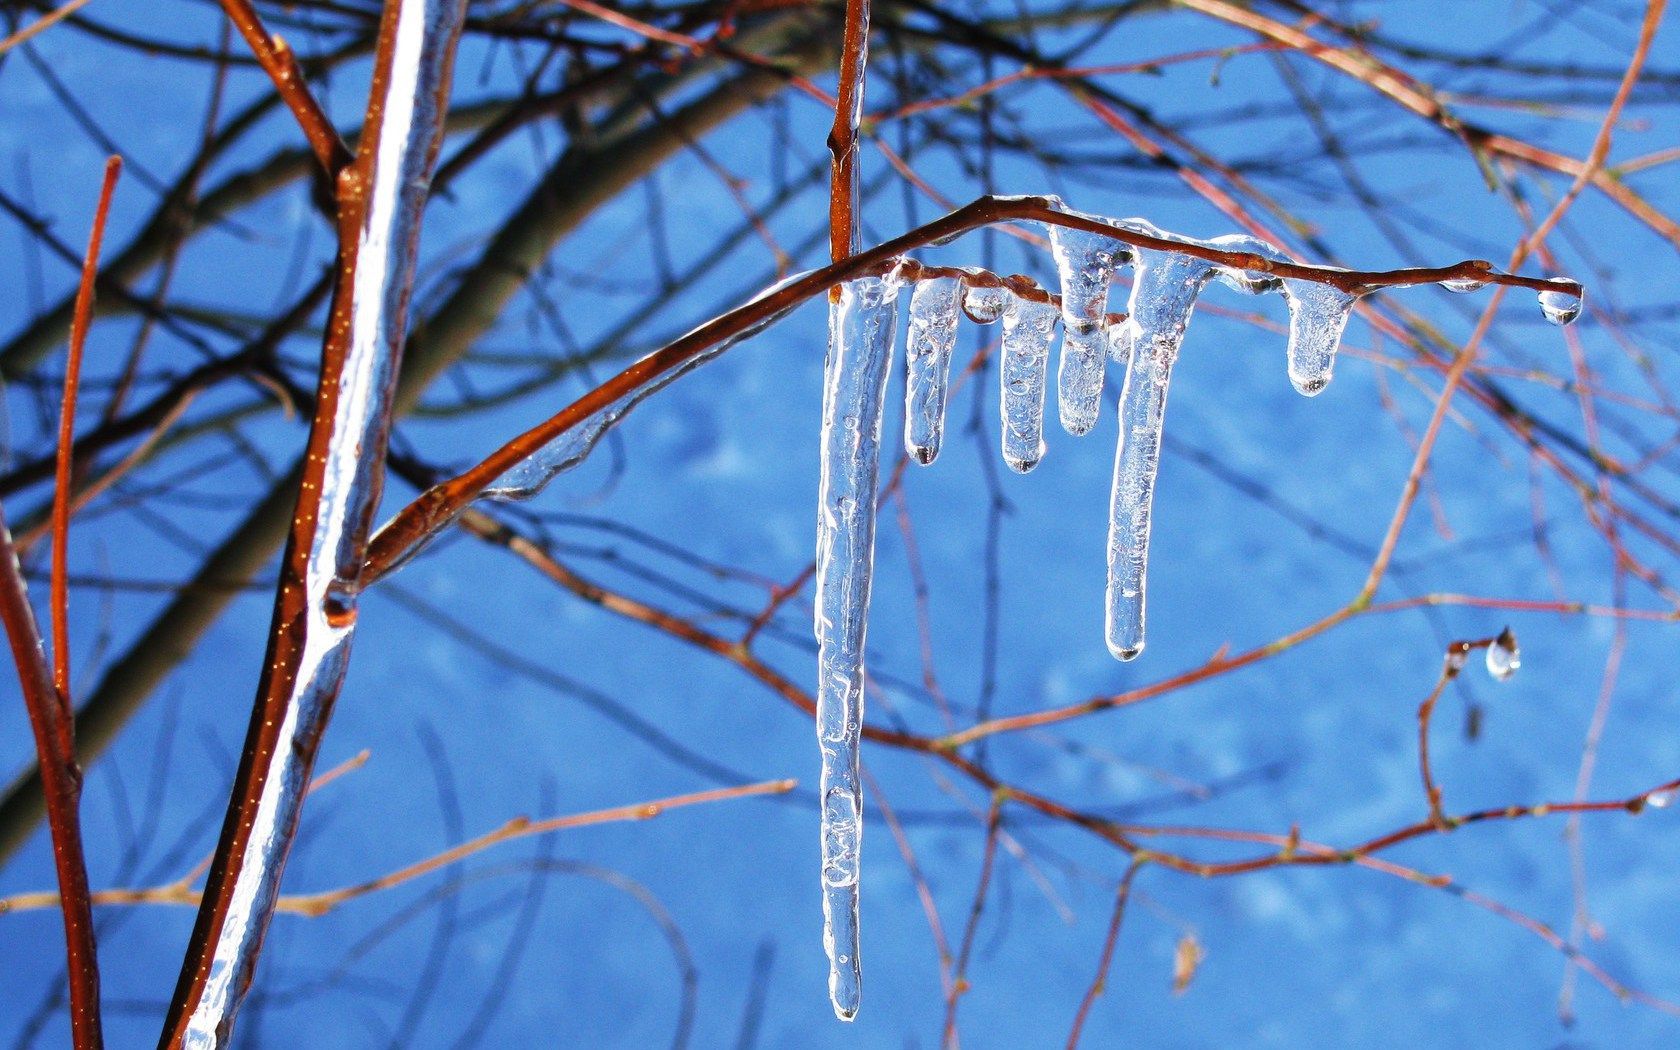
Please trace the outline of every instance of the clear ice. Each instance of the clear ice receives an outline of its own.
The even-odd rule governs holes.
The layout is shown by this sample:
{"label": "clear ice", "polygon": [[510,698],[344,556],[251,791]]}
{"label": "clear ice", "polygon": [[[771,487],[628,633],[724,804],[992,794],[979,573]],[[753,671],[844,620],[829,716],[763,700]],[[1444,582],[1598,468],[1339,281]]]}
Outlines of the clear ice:
{"label": "clear ice", "polygon": [[[283,691],[285,705],[278,724],[254,722],[246,754],[259,756],[243,769],[236,790],[253,792],[239,826],[230,815],[218,847],[221,875],[214,867],[202,915],[209,918],[205,958],[185,963],[203,965],[201,988],[177,1004],[188,1012],[168,1024],[164,1040],[191,1050],[215,1050],[232,1045],[235,1016],[252,981],[262,942],[279,899],[282,874],[294,839],[318,743],[345,678],[354,631],[358,586],[369,522],[379,502],[395,383],[400,361],[421,225],[443,123],[449,70],[465,11],[465,0],[401,0],[397,9],[380,129],[373,156],[349,299],[347,344],[337,370],[338,395],[319,474],[319,495],[312,521],[305,517],[287,552],[303,594],[294,619],[280,627],[273,643],[270,676],[287,662],[295,673],[289,680],[265,676],[258,702]],[[215,917],[216,900],[226,909]]]}
{"label": "clear ice", "polygon": [[1584,304],[1581,294],[1572,287],[1568,289],[1551,289],[1543,290],[1538,293],[1538,301],[1545,319],[1552,324],[1562,326],[1572,324],[1578,317]]}
{"label": "clear ice", "polygon": [[1289,305],[1290,329],[1287,351],[1288,375],[1296,390],[1305,396],[1317,396],[1331,381],[1337,350],[1351,312],[1359,296],[1331,285],[1295,278],[1282,281],[1283,293]]}
{"label": "clear ice", "polygon": [[1013,296],[1004,311],[1000,373],[1000,414],[1002,422],[1002,454],[1009,467],[1018,472],[1030,471],[1042,458],[1045,448],[1043,440],[1044,407],[1049,350],[1059,313],[1057,307],[1048,303]]}
{"label": "clear ice", "polygon": [[949,380],[950,362],[957,336],[961,289],[957,278],[939,277],[917,282],[911,297],[909,328],[906,347],[907,376],[906,382],[905,431],[906,450],[920,463],[929,465],[937,456],[941,446]]}
{"label": "clear ice", "polygon": [[992,324],[1002,317],[1011,295],[1006,289],[998,286],[970,285],[965,286],[962,302],[962,310],[971,320],[981,324]]}
{"label": "clear ice", "polygon": [[821,753],[820,793],[824,944],[830,963],[829,995],[836,1015],[846,1021],[855,1017],[860,1000],[858,888],[862,814],[859,754],[864,702],[864,651],[874,549],[875,505],[886,382],[897,326],[897,282],[885,278],[864,278],[842,285],[838,302],[831,306],[829,348],[825,372],[817,537],[815,634],[819,645],[816,726]]}
{"label": "clear ice", "polygon": [[1505,628],[1486,649],[1485,660],[1488,673],[1496,680],[1503,681],[1510,679],[1521,665],[1520,652],[1516,638],[1509,628]]}
{"label": "clear ice", "polygon": [[1218,267],[1206,260],[1166,251],[1139,249],[1136,253],[1134,281],[1124,331],[1115,337],[1130,345],[1127,370],[1120,402],[1120,434],[1116,457],[1107,548],[1108,572],[1105,630],[1109,650],[1120,660],[1134,659],[1144,648],[1145,593],[1152,496],[1158,467],[1162,428],[1171,373],[1198,294]]}
{"label": "clear ice", "polygon": [[1106,369],[1107,337],[1104,330],[1108,294],[1116,266],[1128,260],[1130,252],[1124,243],[1099,234],[1051,224],[1049,231],[1060,283],[1061,307],[1064,334],[1058,373],[1058,411],[1063,428],[1073,435],[1085,435],[1095,426],[1099,415]]}

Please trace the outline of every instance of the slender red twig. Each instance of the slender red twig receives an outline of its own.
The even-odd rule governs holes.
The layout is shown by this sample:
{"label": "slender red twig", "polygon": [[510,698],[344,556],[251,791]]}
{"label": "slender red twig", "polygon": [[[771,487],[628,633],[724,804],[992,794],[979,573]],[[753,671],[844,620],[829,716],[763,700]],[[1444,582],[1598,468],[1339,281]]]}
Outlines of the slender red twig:
{"label": "slender red twig", "polygon": [[104,177],[85,256],[71,326],[61,409],[52,514],[51,619],[54,684],[66,709],[70,706],[70,651],[68,635],[68,574],[67,539],[73,498],[72,473],[75,412],[84,347],[91,319],[100,252],[113,193],[122,167],[121,157],[113,156],[106,161]]}
{"label": "slender red twig", "polygon": [[73,1046],[78,1050],[97,1050],[102,1047],[97,956],[89,887],[79,821],[82,776],[75,757],[74,721],[69,692],[67,573],[64,545],[69,515],[71,434],[81,355],[91,314],[93,281],[110,202],[121,164],[114,156],[107,163],[84,264],[71,334],[61,426],[53,520],[55,538],[51,590],[54,660],[50,669],[38,624],[29,600],[11,533],[0,511],[0,618],[4,623],[35,741],[53,847],[65,936]]}
{"label": "slender red twig", "polygon": [[1068,1050],[1075,1050],[1080,1040],[1086,1020],[1095,1002],[1103,993],[1106,987],[1107,978],[1134,880],[1144,862],[1134,858],[1119,882],[1116,894],[1116,899],[1101,952],[1096,974],[1082,999],[1071,1028],[1067,1045]]}

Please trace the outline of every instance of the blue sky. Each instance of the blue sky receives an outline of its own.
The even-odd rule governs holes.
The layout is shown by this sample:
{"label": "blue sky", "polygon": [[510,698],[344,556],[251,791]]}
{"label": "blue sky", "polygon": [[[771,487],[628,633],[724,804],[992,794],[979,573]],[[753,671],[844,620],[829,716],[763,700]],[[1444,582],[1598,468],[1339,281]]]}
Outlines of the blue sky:
{"label": "blue sky", "polygon": [[[599,690],[688,749],[750,779],[798,778],[807,789],[784,799],[735,801],[503,847],[465,864],[461,892],[434,900],[437,878],[371,897],[321,919],[277,918],[242,1032],[249,1046],[452,1045],[487,1001],[484,1045],[655,1046],[670,1040],[682,971],[660,919],[679,927],[696,980],[692,1046],[734,1046],[755,988],[764,1000],[759,1047],[936,1047],[943,1012],[935,950],[909,873],[872,807],[863,860],[865,1008],[854,1026],[831,1019],[819,935],[814,743],[808,721],[731,665],[585,605],[495,549],[454,537],[368,596],[349,682],[320,760],[326,768],[368,749],[369,763],[310,802],[286,885],[301,892],[361,881],[519,815],[575,812],[707,788],[715,782],[629,734],[579,695]],[[1205,309],[1192,324],[1173,388],[1155,514],[1148,652],[1123,666],[1102,645],[1103,542],[1120,373],[1096,432],[1078,440],[1051,426],[1047,459],[1024,478],[997,463],[995,373],[956,394],[945,453],[906,479],[940,685],[964,713],[982,692],[988,476],[1002,472],[995,712],[1017,714],[1134,688],[1309,623],[1346,602],[1362,581],[1412,458],[1405,431],[1427,421],[1435,375],[1385,364],[1405,351],[1356,320],[1333,386],[1310,401],[1289,388],[1279,332]],[[1607,619],[1450,608],[1362,618],[1254,668],[1130,708],[995,741],[988,758],[1000,776],[1088,808],[1151,820],[1356,842],[1421,818],[1414,709],[1435,681],[1444,640],[1517,630],[1524,667],[1506,684],[1473,670],[1444,697],[1432,746],[1450,810],[1569,798],[1614,631]],[[1680,1022],[1581,981],[1569,1030],[1556,1019],[1564,958],[1535,935],[1456,896],[1367,870],[1334,868],[1205,881],[1146,868],[1085,1046],[1671,1046]],[[814,304],[673,386],[632,414],[615,443],[531,505],[593,576],[701,612],[589,553],[605,546],[750,610],[765,597],[753,584],[723,584],[592,523],[608,519],[774,580],[792,579],[812,557],[824,315]],[[240,598],[89,778],[90,869],[96,886],[175,879],[212,845],[262,652],[270,601],[260,590]],[[1123,857],[1084,833],[1013,812],[961,1010],[965,1046],[1059,1046],[1094,969]],[[1510,435],[1478,412],[1444,430],[1430,476],[1449,538],[1422,504],[1409,520],[1385,600],[1433,590],[1548,599],[1554,583],[1533,542],[1528,459]],[[658,176],[680,207],[663,248],[648,239],[645,198],[627,193],[566,241],[539,283],[581,345],[640,308],[620,287],[670,253],[678,269],[699,261],[740,212],[702,163],[685,154]],[[1680,996],[1673,871],[1680,836],[1671,811],[1583,822],[1590,908],[1606,934],[1586,951],[1618,979],[1654,995]],[[119,245],[151,203],[141,171],[175,172],[203,106],[204,72],[122,58],[62,29],[38,46],[132,159],[111,238]],[[1344,118],[1368,146],[1362,171],[1402,211],[1430,217],[1415,239],[1429,261],[1505,257],[1521,229],[1463,151],[1380,110]],[[1625,61],[1632,24],[1532,0],[1443,4],[1350,4],[1420,45],[1607,66]],[[1389,855],[1567,931],[1573,891],[1563,820],[1478,826],[1408,844]],[[1680,774],[1672,625],[1630,624],[1592,795],[1620,798]],[[906,825],[948,932],[960,931],[981,859],[983,796],[910,754],[871,748],[864,760]],[[268,310],[300,257],[324,258],[325,231],[297,250],[308,201],[295,189],[240,213],[239,226],[196,238],[176,281],[191,304]],[[14,57],[1,70],[0,174],[27,164],[35,207],[79,243],[103,152],[64,124],[39,78]],[[911,563],[891,507],[883,516],[870,634],[871,718],[939,731],[922,676]],[[102,952],[112,1046],[143,1045],[173,984],[189,909],[110,910]],[[1675,251],[1589,193],[1560,241],[1566,270],[1622,310],[1672,302]],[[1006,159],[994,175],[999,192],[1061,192],[1073,207],[1209,237],[1234,228],[1173,179],[1116,165],[1112,176],[1050,185],[1034,165]],[[555,146],[520,138],[433,208],[422,251],[439,282]],[[1164,120],[1278,97],[1279,81],[1265,55],[1112,81]],[[475,417],[408,420],[399,441],[434,463],[464,465],[581,392],[581,379]],[[59,917],[46,911],[0,916],[0,1039],[13,1040],[53,979]],[[199,555],[122,512],[89,517],[74,541],[81,570],[152,579],[184,576]],[[1319,164],[1279,190],[1344,265],[1373,268],[1402,262]],[[1555,478],[1541,483],[1557,574],[1573,600],[1611,601],[1609,552]],[[750,293],[772,264],[753,244],[641,324],[619,352],[646,350]],[[135,635],[159,597],[77,592],[80,680]],[[1499,366],[1568,371],[1567,346],[1524,294],[1499,312],[1487,354]],[[1180,13],[1109,34],[1090,60],[1118,62],[1248,38]],[[1201,146],[1227,157],[1314,157],[1320,150],[1299,118],[1191,128]],[[1052,87],[1038,85],[1010,99],[1025,126],[1066,149],[1126,151]],[[258,473],[209,445],[170,453],[152,470],[205,497],[263,492]],[[104,19],[213,41],[211,5],[95,0]],[[753,113],[707,142],[766,198],[770,118]],[[1579,155],[1599,118],[1474,110],[1479,120]],[[807,591],[764,642],[764,659],[807,688],[814,681]],[[1046,254],[975,235],[926,257],[1050,276]],[[556,354],[566,340],[523,300],[484,346]],[[1588,318],[1580,338],[1606,389],[1639,393],[1642,381],[1609,332]],[[571,684],[466,650],[415,614],[418,599]],[[1646,154],[1676,143],[1673,105],[1640,105],[1613,156]],[[1417,289],[1402,299],[1458,340],[1486,298]],[[0,304],[8,332],[32,314],[28,261],[10,226],[0,267],[20,293]],[[0,895],[51,884],[45,835],[0,872]],[[924,199],[908,214],[897,188],[870,203],[865,225],[882,237],[939,212]],[[1573,398],[1516,377],[1525,408],[1579,434]],[[190,541],[220,535],[234,515],[184,502],[160,508]],[[20,704],[0,702],[0,769],[18,768],[30,750]],[[297,445],[302,428],[269,412],[248,433],[275,466]],[[790,167],[820,160],[824,114],[796,100],[787,115],[803,146]],[[463,99],[514,76],[477,48],[461,59]],[[1673,320],[1636,329],[1658,375],[1675,381]],[[1207,957],[1186,994],[1171,992],[1174,947],[1192,932]],[[107,375],[134,329],[120,320],[95,332],[89,367]],[[936,149],[917,168],[959,200],[979,187]],[[790,249],[823,227],[820,209],[778,212],[771,227]],[[33,396],[6,393],[13,442],[39,448]],[[250,163],[296,135],[278,119],[217,173]],[[1217,289],[1203,303],[1284,320],[1276,296],[1252,301]],[[1659,168],[1634,183],[1671,212],[1676,193]],[[1362,92],[1301,64],[1307,85],[1356,102]],[[901,376],[889,390],[887,449],[900,448]],[[1680,69],[1680,41],[1667,26],[1650,65]],[[347,123],[360,105],[348,76],[327,97]],[[1444,86],[1471,95],[1502,83],[1472,69]],[[191,352],[163,339],[156,367],[182,367]],[[71,285],[69,269],[47,264],[49,299]],[[1479,740],[1459,731],[1472,703],[1485,713]],[[1649,445],[1674,428],[1634,415]],[[1217,789],[1205,801],[1174,792],[1186,780]],[[1673,499],[1675,472],[1659,467],[1650,482]],[[53,1021],[37,1045],[64,1041]]]}

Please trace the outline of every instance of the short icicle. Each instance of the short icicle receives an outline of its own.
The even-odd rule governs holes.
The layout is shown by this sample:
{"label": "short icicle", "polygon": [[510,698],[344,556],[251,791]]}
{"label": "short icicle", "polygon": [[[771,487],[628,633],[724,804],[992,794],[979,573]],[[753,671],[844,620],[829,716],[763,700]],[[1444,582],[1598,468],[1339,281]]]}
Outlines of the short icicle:
{"label": "short icicle", "polygon": [[955,278],[937,277],[918,282],[911,297],[909,328],[906,345],[906,376],[905,441],[907,452],[921,464],[931,464],[941,448],[949,381],[950,362],[957,336],[961,286]]}
{"label": "short icicle", "polygon": [[1052,224],[1048,226],[1061,287],[1061,310],[1064,332],[1058,375],[1058,409],[1063,428],[1075,436],[1088,433],[1097,423],[1104,386],[1107,344],[1104,325],[1109,287],[1117,264],[1125,261],[1128,252],[1123,243],[1095,233]]}
{"label": "short icicle", "polygon": [[816,722],[822,762],[820,784],[824,944],[830,963],[830,998],[839,1019],[852,1020],[859,1009],[861,986],[858,889],[862,810],[859,758],[864,696],[864,653],[874,547],[875,503],[886,380],[897,324],[897,281],[871,277],[846,283],[830,313],[830,340],[824,386],[816,572],[816,637],[820,647]]}
{"label": "short icicle", "polygon": [[1287,349],[1288,375],[1296,390],[1307,397],[1321,393],[1331,380],[1337,351],[1351,311],[1360,296],[1328,284],[1297,279],[1288,279],[1283,282],[1283,293],[1289,307],[1290,331]]}
{"label": "short icicle", "polygon": [[[1024,473],[1032,469],[1044,456],[1043,426],[1049,348],[1059,311],[1049,303],[1012,296],[1004,311],[1000,371],[1000,412],[1002,423],[1002,452],[1007,465],[1016,472]],[[1099,341],[1099,354],[1105,350]]]}
{"label": "short icicle", "polygon": [[1186,255],[1148,249],[1138,251],[1128,321],[1110,337],[1118,349],[1129,348],[1126,376],[1120,403],[1120,432],[1112,493],[1107,555],[1108,564],[1106,640],[1111,652],[1121,660],[1133,660],[1145,646],[1145,595],[1152,495],[1158,466],[1167,393],[1172,368],[1198,294],[1215,268],[1211,263]]}

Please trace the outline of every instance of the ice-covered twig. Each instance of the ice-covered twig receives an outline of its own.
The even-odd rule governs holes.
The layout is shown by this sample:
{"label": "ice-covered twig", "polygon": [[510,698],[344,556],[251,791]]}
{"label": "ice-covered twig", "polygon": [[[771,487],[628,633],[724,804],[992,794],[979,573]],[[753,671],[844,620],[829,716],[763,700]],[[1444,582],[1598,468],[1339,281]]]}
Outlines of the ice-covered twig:
{"label": "ice-covered twig", "polygon": [[292,530],[282,562],[269,651],[228,812],[160,1046],[216,1049],[229,1044],[237,1009],[250,982],[275,901],[317,748],[346,672],[371,518],[379,500],[394,390],[414,273],[420,225],[447,107],[452,62],[464,15],[465,0],[400,0],[385,6],[364,133],[354,164],[338,173],[340,239],[338,283],[324,341],[319,387]]}
{"label": "ice-covered twig", "polygon": [[857,277],[882,275],[902,266],[904,279],[917,280],[923,273],[949,273],[902,259],[905,253],[955,238],[966,232],[1004,222],[1032,222],[1100,234],[1132,246],[1176,251],[1217,263],[1228,269],[1312,281],[1345,290],[1364,291],[1474,279],[1492,284],[1580,296],[1580,283],[1565,279],[1542,279],[1502,273],[1483,260],[1470,260],[1442,267],[1357,271],[1271,260],[1255,254],[1160,237],[1067,212],[1051,197],[983,197],[923,226],[828,266],[798,274],[735,308],[717,316],[627,367],[553,416],[505,443],[471,469],[427,489],[380,528],[370,547],[367,570],[370,583],[396,568],[502,477],[605,410],[666,382],[671,373],[684,371],[698,359],[736,344],[809,300]]}

